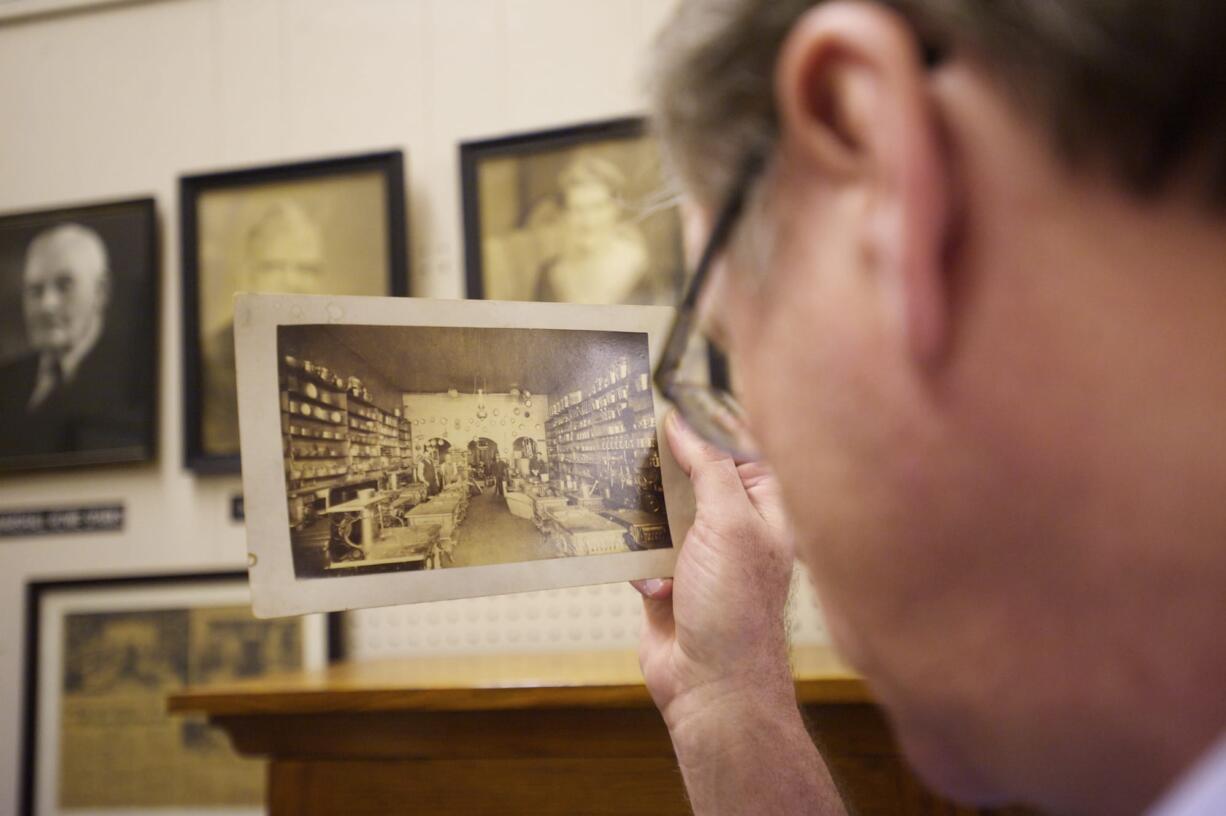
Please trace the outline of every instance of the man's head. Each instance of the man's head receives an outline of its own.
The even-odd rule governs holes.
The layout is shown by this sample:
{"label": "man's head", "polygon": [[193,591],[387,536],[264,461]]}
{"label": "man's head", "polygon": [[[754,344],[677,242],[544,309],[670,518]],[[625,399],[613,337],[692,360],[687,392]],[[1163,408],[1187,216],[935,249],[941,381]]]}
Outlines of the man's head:
{"label": "man's head", "polygon": [[110,278],[106,248],[97,233],[87,227],[71,223],[54,227],[38,234],[31,242],[26,252],[23,283],[23,305],[29,343],[36,352],[60,355],[67,353],[101,330],[110,296]]}
{"label": "man's head", "polygon": [[279,201],[269,208],[251,230],[247,239],[247,255],[246,284],[252,291],[294,294],[319,294],[323,288],[324,256],[322,237],[318,226],[294,201]]}
{"label": "man's head", "polygon": [[1207,1],[1049,0],[1039,3],[988,3],[981,0],[687,0],[662,38],[655,91],[657,128],[692,201],[689,233],[701,240],[749,154],[767,156],[732,245],[703,292],[700,308],[729,352],[757,442],[776,470],[837,644],[870,681],[919,771],[945,791],[973,799],[1024,798],[1061,810],[1127,813],[1152,798],[1226,725],[1226,654],[1220,634],[1226,583],[1226,436],[1219,409],[1226,397],[1226,227],[1217,206],[1226,200],[1226,69],[1215,53],[1226,30],[1226,6]]}

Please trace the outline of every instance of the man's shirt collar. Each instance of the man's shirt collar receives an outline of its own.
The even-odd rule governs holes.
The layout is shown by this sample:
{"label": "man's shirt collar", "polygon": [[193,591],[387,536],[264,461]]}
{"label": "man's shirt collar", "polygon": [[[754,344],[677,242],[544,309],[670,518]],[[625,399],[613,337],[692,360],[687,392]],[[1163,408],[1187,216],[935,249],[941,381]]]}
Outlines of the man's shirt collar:
{"label": "man's shirt collar", "polygon": [[78,344],[62,355],[47,351],[40,354],[34,389],[28,402],[28,409],[32,411],[36,409],[56,390],[64,385],[73,381],[83,360],[99,341],[103,327],[103,320],[97,319],[91,329]]}
{"label": "man's shirt collar", "polygon": [[1226,731],[1215,746],[1194,766],[1184,775],[1173,789],[1159,801],[1157,805],[1149,811],[1148,816],[1221,816],[1226,813]]}

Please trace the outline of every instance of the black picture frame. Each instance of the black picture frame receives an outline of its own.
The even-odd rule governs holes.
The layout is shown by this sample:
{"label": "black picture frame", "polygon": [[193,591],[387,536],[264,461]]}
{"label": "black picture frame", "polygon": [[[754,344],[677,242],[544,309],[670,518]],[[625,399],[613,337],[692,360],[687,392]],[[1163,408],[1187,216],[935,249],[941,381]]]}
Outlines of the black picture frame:
{"label": "black picture frame", "polygon": [[220,455],[206,450],[202,397],[204,389],[205,367],[200,339],[201,323],[200,249],[201,241],[198,205],[201,196],[211,191],[331,178],[362,173],[378,174],[383,181],[386,224],[387,284],[383,296],[406,296],[410,293],[408,251],[409,230],[405,189],[405,159],[402,151],[393,150],[307,161],[194,174],[180,177],[179,184],[182,299],[184,464],[187,469],[199,475],[216,474],[234,474],[240,471],[239,453]]}
{"label": "black picture frame", "polygon": [[[25,594],[25,632],[22,702],[23,708],[17,812],[23,816],[36,816],[37,791],[40,685],[43,681],[40,670],[40,636],[43,619],[43,600],[48,594],[69,591],[100,589],[122,589],[132,587],[185,586],[194,584],[247,583],[247,572],[232,570],[194,573],[148,574],[38,580],[27,582]],[[341,613],[327,613],[324,623],[326,664],[337,662],[342,656],[341,633],[343,625]]]}
{"label": "black picture frame", "polygon": [[[29,241],[47,230],[70,224],[81,224],[100,239],[106,251],[109,269],[109,291],[101,336],[82,361],[71,388],[92,395],[80,409],[70,408],[74,391],[69,389],[66,404],[47,398],[42,418],[35,412],[27,421],[24,402],[34,391],[23,384],[31,380],[34,351],[29,349],[0,367],[0,421],[5,427],[0,436],[0,474],[41,470],[150,462],[156,457],[158,429],[158,377],[161,282],[160,236],[155,198],[143,197],[103,202],[79,204],[0,215],[0,268],[21,268]],[[0,284],[0,324],[22,327],[20,285]],[[73,440],[51,445],[55,450],[14,450],[8,445],[31,440]],[[12,444],[2,437],[12,434]]]}
{"label": "black picture frame", "polygon": [[[484,234],[482,221],[480,167],[488,159],[525,156],[569,149],[600,142],[643,139],[650,136],[645,119],[639,116],[631,116],[465,142],[460,145],[460,164],[466,291],[466,297],[472,299],[488,298],[482,244]],[[680,297],[685,273],[680,243],[679,221],[676,230],[676,267],[670,270],[675,299]]]}

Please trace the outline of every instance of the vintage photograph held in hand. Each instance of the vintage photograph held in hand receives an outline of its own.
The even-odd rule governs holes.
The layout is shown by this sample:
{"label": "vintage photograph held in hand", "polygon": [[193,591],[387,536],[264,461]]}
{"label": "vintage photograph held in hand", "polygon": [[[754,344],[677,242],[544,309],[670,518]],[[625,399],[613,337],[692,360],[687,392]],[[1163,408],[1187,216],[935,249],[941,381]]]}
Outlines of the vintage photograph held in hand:
{"label": "vintage photograph held in hand", "polygon": [[295,571],[299,577],[343,576],[375,571],[456,568],[671,546],[666,519],[645,334],[570,330],[309,325],[281,327],[278,334],[285,418],[285,459]]}
{"label": "vintage photograph held in hand", "polygon": [[155,439],[156,320],[158,267],[155,211],[150,199],[0,217],[0,471],[140,461],[152,458]]}
{"label": "vintage photograph held in hand", "polygon": [[253,590],[257,612],[271,615],[508,592],[667,575],[690,498],[673,492],[689,486],[662,450],[657,428],[664,410],[651,381],[652,354],[668,324],[671,309],[459,302],[246,296],[240,299],[239,354],[245,485]]}
{"label": "vintage photograph held in hand", "polygon": [[468,143],[461,146],[465,219],[468,296],[504,300],[607,304],[673,305],[678,301],[683,274],[681,233],[678,213],[665,184],[658,144],[639,119],[624,119]]}
{"label": "vintage photograph held in hand", "polygon": [[206,810],[219,814],[262,813],[265,767],[260,761],[240,758],[224,734],[200,718],[172,716],[166,712],[166,695],[185,687],[227,683],[322,665],[327,658],[327,629],[323,617],[263,622],[252,617],[244,575],[234,573],[33,584],[30,593],[36,648],[29,676],[37,679],[30,691],[32,722],[26,781],[27,812],[38,814],[85,812],[161,813]]}
{"label": "vintage photograph held in hand", "polygon": [[186,378],[185,409],[186,452],[189,466],[204,471],[237,471],[238,434],[232,298],[237,291],[353,295],[397,295],[407,293],[402,158],[400,152],[186,177],[181,181],[183,204]]}

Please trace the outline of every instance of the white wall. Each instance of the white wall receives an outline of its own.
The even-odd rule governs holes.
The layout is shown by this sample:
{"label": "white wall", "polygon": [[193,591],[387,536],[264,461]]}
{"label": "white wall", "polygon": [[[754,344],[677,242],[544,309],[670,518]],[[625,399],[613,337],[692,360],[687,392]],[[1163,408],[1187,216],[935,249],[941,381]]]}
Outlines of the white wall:
{"label": "white wall", "polygon": [[453,398],[446,394],[406,394],[403,399],[404,416],[422,424],[415,424],[413,430],[415,444],[435,437],[447,440],[455,449],[464,450],[472,439],[484,437],[496,442],[500,456],[512,457],[515,438],[532,437],[544,452],[545,438],[544,419],[548,396],[533,394],[531,416],[526,420],[515,413],[516,408],[523,410],[518,400],[507,394],[490,394],[485,396],[487,415],[484,421],[476,420],[478,398],[471,393],[462,393]]}
{"label": "white wall", "polygon": [[163,229],[163,297],[160,455],[155,465],[0,479],[0,508],[120,499],[128,506],[128,526],[124,534],[0,541],[0,810],[14,809],[19,741],[24,584],[31,579],[243,566],[242,529],[228,521],[228,499],[240,489],[236,478],[195,479],[182,470],[176,178],[180,173],[398,147],[408,154],[414,293],[458,297],[463,290],[456,142],[470,138],[639,112],[639,63],[645,45],[671,5],[665,0],[156,0],[151,2],[0,26],[0,212],[151,194],[157,196]]}

